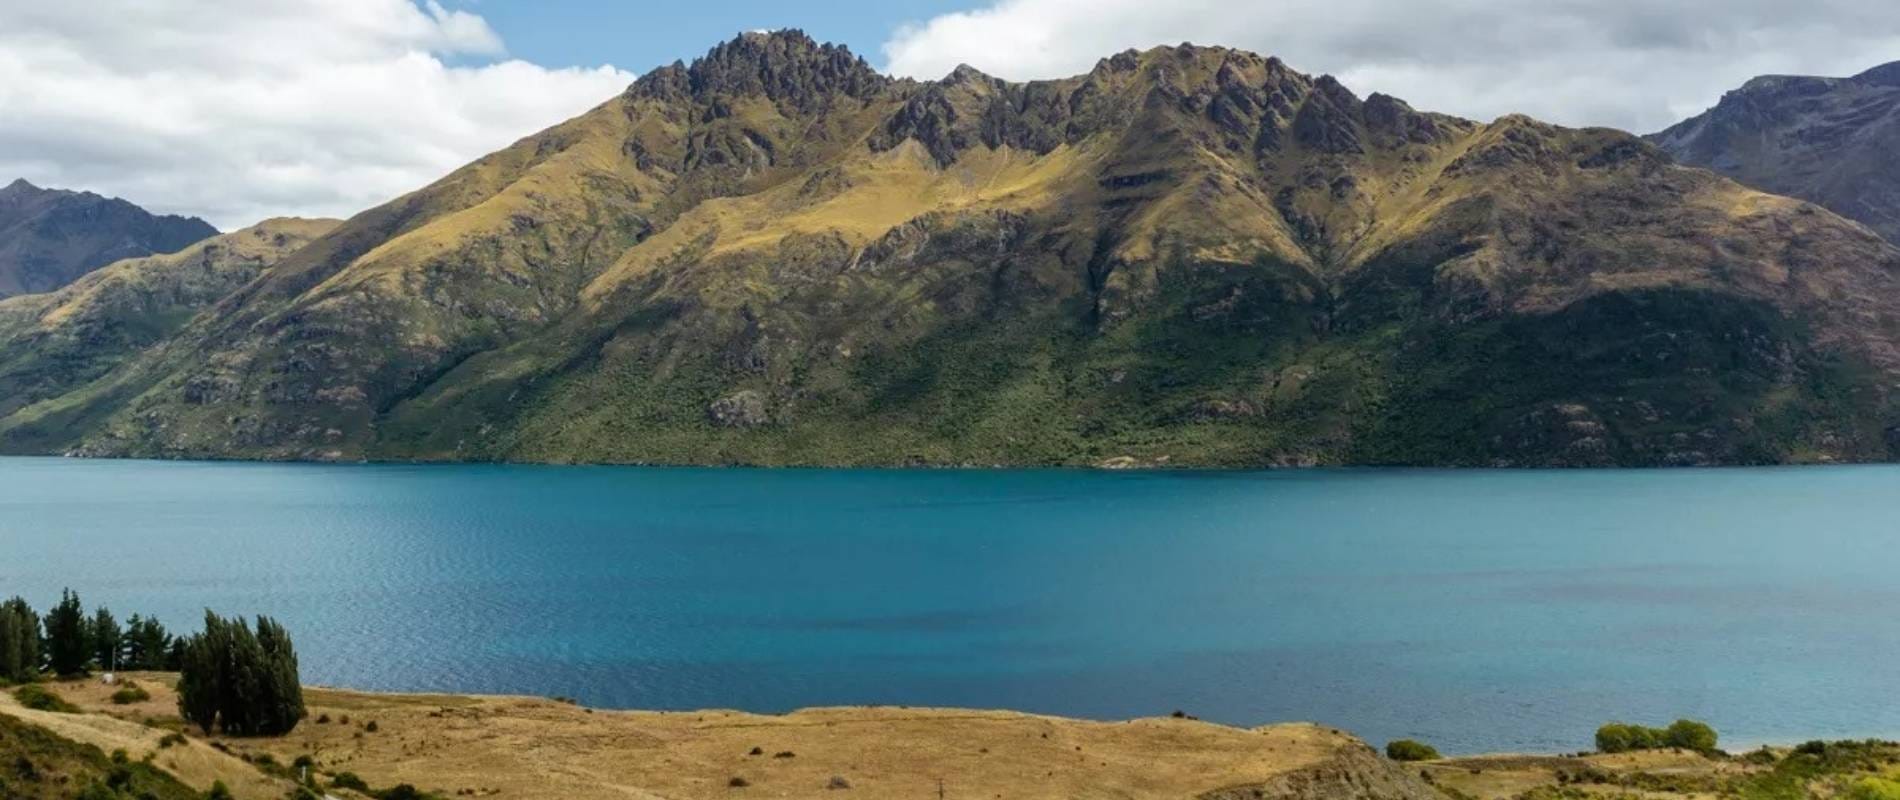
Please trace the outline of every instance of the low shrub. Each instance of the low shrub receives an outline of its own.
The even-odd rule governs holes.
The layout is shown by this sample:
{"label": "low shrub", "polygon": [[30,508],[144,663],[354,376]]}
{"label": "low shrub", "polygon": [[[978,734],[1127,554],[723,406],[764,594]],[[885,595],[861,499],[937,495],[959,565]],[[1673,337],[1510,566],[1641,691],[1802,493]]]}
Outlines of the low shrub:
{"label": "low shrub", "polygon": [[111,702],[117,705],[128,705],[133,703],[144,702],[152,699],[149,691],[135,684],[129,683],[111,694]]}
{"label": "low shrub", "polygon": [[25,707],[32,710],[63,713],[78,713],[80,709],[62,698],[51,690],[41,684],[25,684],[14,690],[14,696]]}
{"label": "low shrub", "polygon": [[732,776],[728,781],[727,786],[731,788],[743,788],[751,785],[747,779],[741,776]]}
{"label": "low shrub", "polygon": [[1680,719],[1663,729],[1617,722],[1608,723],[1598,729],[1595,736],[1597,751],[1604,753],[1618,753],[1667,747],[1676,747],[1706,753],[1715,752],[1718,742],[1717,732],[1710,726],[1700,721]]}
{"label": "low shrub", "polygon": [[188,744],[188,738],[182,734],[174,732],[163,736],[158,742],[158,747],[162,749],[174,746],[183,746]]}
{"label": "low shrub", "polygon": [[1718,734],[1710,725],[1699,721],[1684,719],[1679,719],[1666,728],[1663,733],[1664,745],[1707,753],[1717,750]]}
{"label": "low shrub", "polygon": [[1844,800],[1900,800],[1900,781],[1874,777],[1865,777],[1853,783],[1843,795]]}
{"label": "low shrub", "polygon": [[369,786],[358,776],[352,772],[338,772],[332,776],[330,783],[333,788],[351,790],[368,794]]}
{"label": "low shrub", "polygon": [[1386,745],[1385,752],[1388,758],[1395,761],[1408,762],[1436,760],[1441,758],[1439,752],[1431,746],[1411,739],[1402,739],[1390,742]]}

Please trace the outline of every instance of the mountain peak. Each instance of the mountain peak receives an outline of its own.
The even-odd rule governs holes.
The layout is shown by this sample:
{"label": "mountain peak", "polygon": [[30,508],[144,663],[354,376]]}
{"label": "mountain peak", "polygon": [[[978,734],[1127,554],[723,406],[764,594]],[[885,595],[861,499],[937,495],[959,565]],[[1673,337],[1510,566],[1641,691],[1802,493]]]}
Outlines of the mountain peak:
{"label": "mountain peak", "polygon": [[864,100],[882,89],[891,82],[843,45],[820,43],[796,28],[771,31],[748,31],[718,45],[689,65],[675,64],[652,71],[635,82],[634,91],[647,96],[703,99],[718,95],[758,95],[808,111],[818,108],[829,96],[842,95]]}
{"label": "mountain peak", "polygon": [[968,83],[988,83],[995,82],[995,78],[967,63],[959,63],[941,82],[948,85]]}
{"label": "mountain peak", "polygon": [[6,186],[2,191],[9,193],[20,193],[38,191],[38,187],[23,178],[18,178]]}

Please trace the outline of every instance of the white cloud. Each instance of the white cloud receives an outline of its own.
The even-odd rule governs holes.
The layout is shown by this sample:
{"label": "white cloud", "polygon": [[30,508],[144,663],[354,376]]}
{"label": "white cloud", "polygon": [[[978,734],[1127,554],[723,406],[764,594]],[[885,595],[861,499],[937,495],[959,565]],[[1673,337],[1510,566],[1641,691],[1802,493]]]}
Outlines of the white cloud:
{"label": "white cloud", "polygon": [[550,69],[506,57],[502,40],[479,15],[410,0],[89,0],[77,3],[0,0],[0,185],[18,176],[47,187],[80,188],[121,196],[156,211],[201,215],[227,231],[273,215],[346,216],[426,184],[461,164],[607,100],[633,79],[617,69]]}
{"label": "white cloud", "polygon": [[1711,106],[1723,92],[1760,73],[1851,74],[1900,57],[1900,3],[1887,0],[1671,0],[1168,0],[1002,0],[979,10],[948,14],[899,30],[882,48],[892,73],[936,79],[963,62],[1008,79],[1054,78],[1085,72],[1100,58],[1121,50],[1189,41],[1238,47],[1284,58],[1295,70],[1332,73],[1360,94],[1379,90],[1409,100],[1415,107],[1485,119],[1516,111],[1571,125],[1609,125],[1648,133]]}

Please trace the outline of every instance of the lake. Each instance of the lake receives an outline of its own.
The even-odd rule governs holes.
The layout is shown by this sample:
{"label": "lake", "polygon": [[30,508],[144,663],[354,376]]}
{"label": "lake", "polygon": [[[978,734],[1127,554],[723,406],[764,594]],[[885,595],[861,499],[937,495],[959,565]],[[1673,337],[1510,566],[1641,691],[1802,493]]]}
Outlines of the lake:
{"label": "lake", "polygon": [[566,695],[593,706],[778,711],[809,705],[874,704],[997,707],[1106,719],[1185,712],[1235,725],[1313,719],[1380,741],[1409,735],[1451,752],[1578,750],[1610,718],[1660,725],[1683,715],[1713,722],[1729,744],[1900,733],[1900,468],[1880,466],[1651,471],[1320,470],[1267,472],[921,471],[244,464],[0,458],[0,591],[47,609],[66,585],[118,614],[157,614],[173,628],[196,628],[203,609],[276,615],[295,636],[306,682],[374,689]]}

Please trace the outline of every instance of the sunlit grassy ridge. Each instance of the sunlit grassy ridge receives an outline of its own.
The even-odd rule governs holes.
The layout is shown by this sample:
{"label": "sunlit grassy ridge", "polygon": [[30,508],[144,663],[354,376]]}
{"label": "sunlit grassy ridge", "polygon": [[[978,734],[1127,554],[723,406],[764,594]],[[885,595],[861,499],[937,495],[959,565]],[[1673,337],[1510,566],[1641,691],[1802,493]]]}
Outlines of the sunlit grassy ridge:
{"label": "sunlit grassy ridge", "polygon": [[0,447],[120,455],[808,464],[1681,464],[1889,458],[1892,372],[1900,366],[1900,252],[1832,214],[1677,165],[1627,133],[1559,128],[1514,115],[1486,124],[1425,113],[1238,50],[1181,46],[1117,54],[1077,78],[1015,85],[966,69],[930,84],[885,78],[843,51],[787,32],[740,36],[697,62],[654,71],[614,100],[347,223],[285,259],[130,362],[0,418]]}

